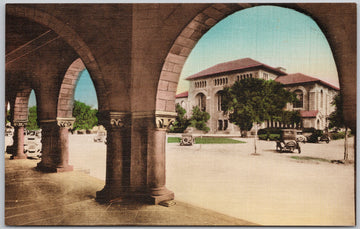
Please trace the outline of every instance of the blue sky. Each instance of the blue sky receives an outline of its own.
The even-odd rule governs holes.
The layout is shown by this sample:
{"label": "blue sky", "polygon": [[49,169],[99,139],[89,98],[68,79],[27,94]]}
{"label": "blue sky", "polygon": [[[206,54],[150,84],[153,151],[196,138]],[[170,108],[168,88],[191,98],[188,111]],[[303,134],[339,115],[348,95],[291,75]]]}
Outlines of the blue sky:
{"label": "blue sky", "polygon": [[[287,73],[295,73],[300,72],[304,74],[319,78],[332,84],[338,86],[338,77],[334,60],[328,43],[324,35],[317,25],[310,17],[292,10],[284,8],[272,6],[259,6],[239,11],[222,20],[211,29],[201,38],[188,57],[181,74],[177,92],[179,93],[188,90],[188,81],[184,80],[186,77],[219,63],[232,60],[249,57],[256,60],[274,67],[284,67]],[[97,100],[95,90],[93,84],[87,71],[83,71],[75,91],[75,99],[86,103],[97,109]],[[30,98],[30,106],[35,103],[35,97],[33,93]]]}
{"label": "blue sky", "polygon": [[334,60],[328,43],[324,35],[315,22],[309,17],[296,11],[285,8],[272,6],[259,6],[239,11],[229,16],[221,21],[212,28],[201,38],[188,57],[181,74],[181,79],[178,86],[178,93],[188,90],[188,83],[184,78],[219,63],[248,57],[269,65],[275,67],[284,67],[288,73],[293,73],[300,72],[304,74],[319,78],[332,84],[338,87],[338,77]]}
{"label": "blue sky", "polygon": [[[80,77],[77,84],[75,91],[75,100],[77,100],[85,103],[97,109],[98,107],[98,103],[95,88],[92,81],[90,76],[87,70],[85,70],[80,73]],[[29,107],[36,105],[35,94],[33,90],[31,91],[29,102]]]}

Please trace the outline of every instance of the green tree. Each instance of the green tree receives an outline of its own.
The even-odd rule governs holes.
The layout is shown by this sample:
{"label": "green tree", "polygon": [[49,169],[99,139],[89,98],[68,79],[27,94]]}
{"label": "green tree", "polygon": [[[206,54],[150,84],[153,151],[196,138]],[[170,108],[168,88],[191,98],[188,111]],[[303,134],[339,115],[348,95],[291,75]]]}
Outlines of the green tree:
{"label": "green tree", "polygon": [[33,106],[29,108],[28,116],[28,120],[26,128],[29,130],[36,130],[40,129],[38,125],[37,114],[37,106]]}
{"label": "green tree", "polygon": [[205,111],[201,111],[199,107],[198,106],[194,106],[192,111],[192,115],[190,119],[190,126],[194,127],[199,130],[206,131],[206,132],[210,130],[206,123],[210,118],[210,114],[209,113]]}
{"label": "green tree", "polygon": [[330,129],[335,128],[345,128],[345,132],[344,149],[344,162],[346,163],[348,160],[348,151],[347,147],[348,139],[348,127],[345,122],[343,112],[343,99],[340,93],[339,95],[335,96],[331,104],[334,106],[335,106],[335,111],[332,112],[329,116],[329,127]]}
{"label": "green tree", "polygon": [[[285,114],[283,110],[287,103],[296,101],[296,97],[295,94],[284,89],[283,85],[272,80],[266,80],[254,78],[248,78],[236,82],[230,87],[224,88],[224,91],[222,103],[222,109],[229,114],[229,121],[240,127],[241,131],[249,131],[252,127],[254,123],[259,124],[267,120],[277,119]],[[255,152],[256,154],[256,142],[254,142]]]}
{"label": "green tree", "polygon": [[97,116],[98,110],[96,109],[92,109],[91,106],[87,105],[84,103],[75,100],[74,103],[73,111],[73,115],[76,119],[74,123],[73,130],[82,129],[88,130],[93,128],[94,126],[98,124],[98,120]]}
{"label": "green tree", "polygon": [[175,120],[174,125],[171,127],[170,132],[181,133],[183,133],[186,128],[190,125],[189,120],[186,118],[185,113],[186,115],[186,110],[183,108],[182,108],[180,104],[176,104],[176,110],[177,116]]}
{"label": "green tree", "polygon": [[291,115],[283,110],[287,103],[296,101],[296,97],[295,94],[284,89],[282,84],[271,80],[267,81],[255,78],[248,78],[236,82],[230,87],[224,88],[224,92],[222,104],[222,109],[229,114],[229,120],[238,126],[243,130],[249,131],[252,127],[252,123],[259,123],[286,115]]}

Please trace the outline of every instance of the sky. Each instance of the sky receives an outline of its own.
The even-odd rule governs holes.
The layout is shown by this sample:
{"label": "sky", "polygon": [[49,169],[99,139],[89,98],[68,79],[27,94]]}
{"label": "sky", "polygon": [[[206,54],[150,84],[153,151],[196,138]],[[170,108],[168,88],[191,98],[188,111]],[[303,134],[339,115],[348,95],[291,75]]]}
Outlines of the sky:
{"label": "sky", "polygon": [[219,63],[248,57],[274,67],[281,67],[285,68],[287,73],[295,73],[300,72],[304,74],[319,78],[332,84],[338,86],[338,76],[334,60],[328,43],[323,33],[314,21],[309,17],[303,14],[293,10],[285,8],[272,6],[259,6],[239,11],[229,16],[218,23],[203,36],[196,45],[188,57],[181,74],[177,92],[179,93],[188,90],[188,81],[184,80],[187,77],[214,65]]}
{"label": "sky", "polygon": [[[85,69],[84,71],[80,72],[80,77],[78,81],[76,86],[74,98],[79,101],[86,103],[86,104],[91,106],[96,109],[98,108],[98,103],[95,88],[90,76],[87,70]],[[29,107],[37,105],[36,104],[36,102],[34,90],[32,90],[30,95],[29,102]]]}
{"label": "sky", "polygon": [[[337,72],[334,60],[328,43],[323,33],[314,21],[309,17],[296,11],[280,7],[270,6],[259,6],[239,11],[222,20],[213,27],[201,38],[192,51],[187,59],[182,71],[177,91],[179,93],[188,90],[189,82],[183,79],[189,76],[205,69],[219,63],[248,57],[274,67],[281,67],[285,68],[287,73],[296,73],[298,72],[327,81],[335,86],[339,86]],[[97,108],[97,100],[94,87],[88,72],[86,71],[80,72],[81,76],[75,91],[75,99]],[[29,106],[35,103],[35,97],[33,92],[31,93]]]}

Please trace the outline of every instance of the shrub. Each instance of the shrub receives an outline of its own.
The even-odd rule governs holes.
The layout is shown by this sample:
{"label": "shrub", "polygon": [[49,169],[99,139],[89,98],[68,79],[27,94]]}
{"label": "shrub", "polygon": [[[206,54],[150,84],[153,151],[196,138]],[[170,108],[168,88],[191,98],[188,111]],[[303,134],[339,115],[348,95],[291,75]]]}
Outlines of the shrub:
{"label": "shrub", "polygon": [[[330,136],[332,140],[344,139],[345,137],[345,132],[338,132],[336,133],[331,133]],[[349,131],[348,135],[350,138],[351,134],[350,131]]]}
{"label": "shrub", "polygon": [[321,130],[314,130],[314,131],[310,137],[308,138],[308,142],[313,143],[317,143],[318,141],[318,137],[321,137],[323,135],[323,131]]}
{"label": "shrub", "polygon": [[193,127],[194,127],[199,130],[206,131],[206,132],[210,130],[206,123],[210,118],[210,117],[209,113],[205,111],[201,111],[198,106],[195,106],[192,111],[193,114],[191,118],[190,119],[190,126]]}

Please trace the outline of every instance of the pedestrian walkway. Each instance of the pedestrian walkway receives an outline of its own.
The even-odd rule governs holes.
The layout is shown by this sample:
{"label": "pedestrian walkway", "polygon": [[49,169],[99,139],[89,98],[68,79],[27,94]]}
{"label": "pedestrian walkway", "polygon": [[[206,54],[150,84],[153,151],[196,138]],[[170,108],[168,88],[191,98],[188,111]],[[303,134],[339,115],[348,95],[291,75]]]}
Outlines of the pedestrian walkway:
{"label": "pedestrian walkway", "polygon": [[249,222],[228,216],[212,211],[192,206],[188,204],[177,201],[175,206],[167,207],[156,205],[149,205],[133,201],[119,201],[107,204],[100,204],[95,201],[95,193],[103,188],[104,182],[92,177],[81,171],[77,171],[62,173],[42,173],[34,169],[38,160],[9,160],[9,155],[5,155],[5,225],[97,225],[205,225],[255,225]]}

